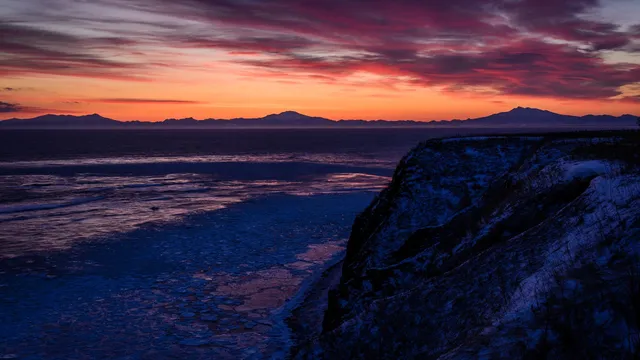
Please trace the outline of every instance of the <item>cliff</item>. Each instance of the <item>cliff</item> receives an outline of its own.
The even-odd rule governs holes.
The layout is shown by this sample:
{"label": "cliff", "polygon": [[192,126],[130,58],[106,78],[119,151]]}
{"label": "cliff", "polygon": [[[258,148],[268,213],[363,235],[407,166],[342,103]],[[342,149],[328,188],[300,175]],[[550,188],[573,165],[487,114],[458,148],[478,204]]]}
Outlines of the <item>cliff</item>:
{"label": "cliff", "polygon": [[414,358],[437,359],[517,358],[630,358],[640,354],[640,221],[640,137],[634,132],[590,134],[456,138],[428,141],[418,146],[402,159],[389,186],[355,219],[339,284],[330,291],[321,334],[296,348],[298,358]]}

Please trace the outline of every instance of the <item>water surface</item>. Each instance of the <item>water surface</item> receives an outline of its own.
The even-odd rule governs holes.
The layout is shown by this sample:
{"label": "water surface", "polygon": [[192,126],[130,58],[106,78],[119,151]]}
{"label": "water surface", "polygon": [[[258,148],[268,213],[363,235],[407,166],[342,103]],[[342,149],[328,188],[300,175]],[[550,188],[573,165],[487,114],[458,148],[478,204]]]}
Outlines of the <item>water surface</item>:
{"label": "water surface", "polygon": [[316,130],[134,131],[0,131],[0,339],[0,357],[44,359],[282,358],[290,345],[289,331],[283,320],[315,276],[343,253],[353,219],[389,181],[396,163],[415,144],[430,137],[452,135],[453,131],[420,129]]}

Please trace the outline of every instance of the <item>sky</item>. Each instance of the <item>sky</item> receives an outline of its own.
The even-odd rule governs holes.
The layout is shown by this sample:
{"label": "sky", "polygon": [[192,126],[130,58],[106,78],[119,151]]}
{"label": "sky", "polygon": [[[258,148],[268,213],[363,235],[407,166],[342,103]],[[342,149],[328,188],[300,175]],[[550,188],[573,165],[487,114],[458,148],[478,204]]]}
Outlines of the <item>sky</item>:
{"label": "sky", "polygon": [[217,118],[258,117],[287,110],[336,119],[440,120],[474,118],[524,105],[572,115],[640,113],[640,0],[308,0],[0,0],[0,119],[35,116],[47,113],[66,114],[96,113],[120,120],[158,121],[167,118]]}

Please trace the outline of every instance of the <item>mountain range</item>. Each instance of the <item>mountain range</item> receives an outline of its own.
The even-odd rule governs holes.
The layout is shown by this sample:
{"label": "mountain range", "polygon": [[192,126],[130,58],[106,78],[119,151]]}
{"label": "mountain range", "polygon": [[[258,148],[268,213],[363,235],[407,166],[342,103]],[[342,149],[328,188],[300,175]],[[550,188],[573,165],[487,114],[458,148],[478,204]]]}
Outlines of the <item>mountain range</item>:
{"label": "mountain range", "polygon": [[27,119],[8,119],[0,122],[0,128],[25,129],[100,129],[123,128],[259,128],[263,127],[280,128],[313,128],[336,127],[396,127],[453,126],[476,127],[576,127],[588,126],[595,127],[627,127],[636,125],[637,116],[626,114],[621,116],[601,115],[571,116],[559,114],[548,111],[533,108],[517,107],[512,110],[474,119],[460,120],[418,121],[408,120],[395,121],[383,120],[333,120],[325,118],[308,116],[294,111],[288,111],[259,118],[212,119],[198,120],[192,118],[176,119],[167,119],[160,122],[120,121],[104,117],[98,114],[82,115],[83,116],[49,114]]}

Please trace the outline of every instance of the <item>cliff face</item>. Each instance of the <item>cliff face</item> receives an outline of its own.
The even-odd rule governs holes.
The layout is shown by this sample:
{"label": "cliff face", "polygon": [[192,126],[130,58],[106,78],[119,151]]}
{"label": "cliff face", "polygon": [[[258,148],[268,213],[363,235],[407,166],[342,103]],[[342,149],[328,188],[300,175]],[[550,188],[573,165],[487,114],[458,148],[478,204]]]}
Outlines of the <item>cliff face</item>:
{"label": "cliff face", "polygon": [[298,357],[351,358],[523,358],[629,357],[640,353],[640,185],[638,135],[621,133],[615,136],[581,138],[577,136],[505,137],[478,137],[427,141],[410,152],[399,164],[392,182],[354,222],[340,283],[330,294],[321,337],[301,348]]}

